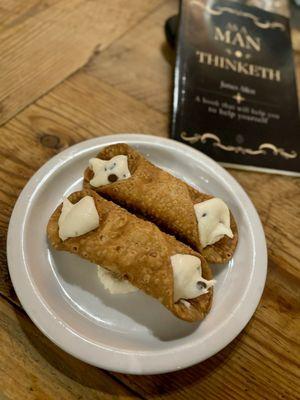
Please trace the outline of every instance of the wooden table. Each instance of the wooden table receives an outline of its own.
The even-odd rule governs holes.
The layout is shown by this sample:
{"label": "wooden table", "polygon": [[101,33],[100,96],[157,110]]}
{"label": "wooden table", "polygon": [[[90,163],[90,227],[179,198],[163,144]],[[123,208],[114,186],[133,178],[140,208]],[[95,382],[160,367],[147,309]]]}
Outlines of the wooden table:
{"label": "wooden table", "polygon": [[[299,297],[300,237],[299,210],[300,192],[299,181],[295,178],[229,170],[245,189],[258,209],[268,241],[269,261],[267,281],[263,297],[255,314],[241,334],[227,347],[209,360],[179,372],[156,376],[132,376],[108,372],[89,366],[65,353],[50,342],[31,322],[22,308],[15,294],[8,274],[5,248],[8,223],[16,199],[29,178],[49,158],[74,143],[96,136],[120,132],[144,132],[168,137],[170,117],[173,54],[164,40],[163,26],[166,18],[176,12],[178,4],[176,0],[154,0],[150,1],[128,0],[2,0],[0,6],[0,138],[0,392],[0,399],[139,399],[299,399]],[[298,75],[300,79],[300,31],[293,29],[293,38]]]}

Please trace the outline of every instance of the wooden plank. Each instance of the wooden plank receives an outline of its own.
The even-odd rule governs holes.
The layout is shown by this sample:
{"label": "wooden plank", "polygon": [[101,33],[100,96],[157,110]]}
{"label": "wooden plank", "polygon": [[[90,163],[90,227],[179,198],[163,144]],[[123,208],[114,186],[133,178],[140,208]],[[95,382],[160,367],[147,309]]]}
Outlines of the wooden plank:
{"label": "wooden plank", "polygon": [[232,170],[230,171],[246,190],[257,208],[263,223],[268,243],[269,259],[268,275],[263,297],[254,316],[244,331],[235,341],[209,360],[181,372],[152,377],[134,377],[117,374],[117,378],[145,397],[151,399],[199,399],[199,398],[224,400],[229,399],[296,399],[300,398],[299,379],[300,342],[298,333],[300,325],[299,309],[300,299],[299,287],[300,283],[300,253],[299,249],[300,237],[299,229],[300,211],[295,205],[295,199],[300,198],[300,181],[295,178]]}
{"label": "wooden plank", "polygon": [[[269,272],[263,298],[257,312],[242,334],[231,344],[215,356],[201,364],[180,372],[154,377],[135,377],[118,374],[113,375],[142,396],[151,399],[246,399],[295,399],[300,396],[299,389],[296,385],[299,374],[299,315],[298,311],[299,297],[299,268],[300,254],[297,246],[299,235],[297,225],[300,216],[294,204],[300,193],[299,181],[291,178],[239,171],[230,171],[245,188],[257,207],[265,228],[269,250]],[[1,206],[0,225],[0,237],[4,244],[8,220],[16,196],[32,174],[45,160],[69,145],[89,137],[120,131],[145,131],[167,135],[167,116],[150,109],[122,92],[124,90],[137,97],[130,87],[109,85],[80,72],[24,111],[0,130],[0,201]],[[4,248],[0,243],[0,274],[7,274]],[[8,278],[0,288],[8,297],[12,296]],[[142,100],[151,105],[148,100],[151,87],[144,83],[145,96]],[[123,77],[130,67],[129,60],[119,72]],[[105,51],[99,58],[114,47],[119,41]],[[16,171],[16,175],[11,180],[11,171]],[[73,366],[70,362],[69,368],[73,373]]]}
{"label": "wooden plank", "polygon": [[295,205],[295,201],[300,197],[300,183],[299,179],[290,177],[251,172],[246,172],[235,170],[231,170],[232,174],[242,185],[249,195],[257,209],[263,224],[268,243],[269,259],[282,268],[294,278],[300,277],[299,273],[300,255],[299,245],[300,241],[300,233],[298,228],[300,215],[300,210]]}
{"label": "wooden plank", "polygon": [[[155,377],[135,377],[118,374],[114,375],[145,398],[197,399],[204,396],[208,399],[263,399],[267,387],[274,399],[284,396],[290,399],[297,398],[297,390],[295,378],[298,372],[297,346],[299,345],[297,305],[299,301],[299,272],[298,268],[300,257],[296,243],[297,237],[296,223],[298,215],[294,202],[299,193],[299,181],[292,178],[240,171],[231,171],[245,188],[257,207],[265,227],[270,252],[269,273],[263,299],[254,317],[244,332],[232,344],[210,360],[181,372]],[[0,178],[1,182],[0,201],[7,206],[6,210],[0,217],[0,231],[4,237],[10,213],[16,197],[27,180],[38,167],[47,159],[69,145],[89,137],[120,131],[145,131],[162,135],[167,134],[167,117],[95,78],[88,76],[83,71],[78,73],[21,113],[0,130],[1,165]],[[9,296],[9,287],[0,288]],[[1,264],[1,270],[4,275],[7,268]],[[16,176],[11,180],[11,171],[16,171]],[[276,381],[276,386],[271,385],[270,381]]]}
{"label": "wooden plank", "polygon": [[273,331],[263,324],[253,320],[245,331],[223,350],[216,355],[202,363],[182,371],[163,375],[134,377],[127,375],[116,374],[117,378],[128,385],[148,399],[173,399],[182,400],[186,399],[231,400],[247,400],[252,399],[261,400],[275,399],[273,400],[285,399],[294,400],[299,399],[300,392],[298,383],[299,379],[299,365],[290,360],[290,350],[286,343],[284,335],[273,338]]}
{"label": "wooden plank", "polygon": [[37,15],[37,14],[42,11],[61,0],[25,0],[27,1],[19,0],[2,0],[0,7],[0,31],[17,25],[32,17]]}
{"label": "wooden plank", "polygon": [[178,2],[173,0],[166,0],[164,4],[152,13],[140,24],[123,36],[105,51],[100,54],[95,56],[91,62],[85,68],[87,72],[112,85],[155,109],[166,113],[170,112],[171,108],[173,85],[173,66],[175,58],[175,53],[167,44],[164,32],[164,25],[167,18],[178,12]]}
{"label": "wooden plank", "polygon": [[103,2],[80,0],[64,0],[53,5],[37,15],[0,33],[0,52],[1,56],[0,73],[0,124],[6,121],[22,109],[38,98],[88,62],[95,52],[101,51],[158,5],[161,0],[155,0],[151,2],[141,2],[137,0],[128,0],[125,8],[123,0],[112,0],[108,2]]}
{"label": "wooden plank", "polygon": [[167,122],[165,117],[119,91],[83,73],[75,75],[48,95],[27,109],[0,129],[0,205],[1,209],[0,218],[0,293],[17,302],[8,274],[6,258],[6,234],[9,220],[13,206],[20,192],[28,180],[41,165],[55,154],[67,147],[75,143],[92,137],[121,132],[145,132],[167,136]]}
{"label": "wooden plank", "polygon": [[299,399],[300,391],[298,383],[300,376],[299,371],[300,343],[297,333],[299,329],[299,305],[300,301],[299,286],[299,273],[297,279],[286,272],[286,271],[272,259],[269,263],[269,270],[267,282],[263,297],[257,312],[243,332],[228,346],[216,355],[203,363],[199,364],[184,371],[153,377],[135,377],[116,374],[117,378],[147,398],[152,399],[197,399],[201,398],[226,400],[237,399]]}
{"label": "wooden plank", "polygon": [[[146,398],[153,399],[195,399],[204,398],[210,400],[218,399],[222,400],[241,399],[298,399],[300,395],[300,389],[298,384],[300,377],[300,342],[298,333],[300,325],[299,311],[300,297],[299,287],[300,283],[299,265],[300,261],[300,251],[292,246],[290,256],[286,253],[282,254],[281,245],[287,246],[292,232],[299,236],[295,229],[296,225],[291,220],[282,233],[282,224],[272,238],[271,231],[271,225],[275,226],[283,212],[283,220],[289,212],[290,208],[285,199],[300,198],[299,181],[291,178],[275,177],[278,181],[285,182],[283,193],[279,192],[274,200],[275,206],[274,211],[265,211],[264,201],[266,197],[257,203],[258,208],[264,224],[269,245],[269,265],[266,285],[262,299],[256,313],[242,333],[228,346],[215,356],[204,362],[180,372],[151,377],[134,377],[117,373],[116,377]],[[247,173],[238,171],[249,185],[253,194],[257,183],[271,177],[262,174],[253,173],[248,182]],[[299,213],[294,208],[290,217],[299,221]],[[269,199],[266,208],[272,203],[272,195],[269,191]],[[278,238],[283,234],[285,238],[279,243]],[[292,191],[284,190],[289,186]],[[255,199],[259,198],[256,191]],[[277,204],[281,211],[276,210]],[[264,181],[263,186],[269,185]]]}
{"label": "wooden plank", "polygon": [[127,400],[140,398],[132,392],[100,369],[87,365],[62,351],[49,340],[33,325],[24,312],[17,310],[10,305],[0,296],[0,340],[1,344],[0,359],[0,399],[18,400],[37,399],[43,400],[52,399],[66,400],[75,399],[93,400],[98,399],[118,399]]}
{"label": "wooden plank", "polygon": [[[127,93],[155,109],[165,113],[170,113],[172,104],[173,80],[173,67],[175,59],[175,52],[167,44],[164,32],[164,24],[167,18],[174,15],[178,12],[178,2],[173,0],[167,0],[162,6],[149,15],[145,20],[120,38],[104,52],[94,57],[92,61],[86,67],[87,72],[112,85]],[[294,28],[292,32],[293,46],[295,52],[296,72],[298,80],[298,94],[300,103],[300,30]],[[298,20],[298,16],[295,16],[295,21],[292,17],[292,25],[299,25]]]}

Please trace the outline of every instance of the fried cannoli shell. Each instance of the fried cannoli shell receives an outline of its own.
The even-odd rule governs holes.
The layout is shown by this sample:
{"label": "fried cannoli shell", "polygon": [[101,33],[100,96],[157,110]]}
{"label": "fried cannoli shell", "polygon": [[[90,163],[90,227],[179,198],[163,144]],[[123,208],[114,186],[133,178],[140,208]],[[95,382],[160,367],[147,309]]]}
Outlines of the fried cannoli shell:
{"label": "fried cannoli shell", "polygon": [[158,300],[174,314],[181,319],[192,322],[203,319],[210,309],[212,300],[212,289],[207,293],[189,301],[191,307],[187,307],[181,302],[174,303],[173,284],[173,271],[170,256],[177,254],[187,254],[196,256],[201,259],[202,273],[203,277],[208,280],[212,279],[212,273],[207,263],[203,257],[171,236],[159,230],[157,226],[152,223],[139,218],[111,202],[104,199],[93,191],[85,190],[71,194],[68,199],[74,204],[87,195],[92,196],[99,215],[99,228],[78,237],[69,238],[62,242],[59,236],[58,220],[63,206],[59,205],[50,218],[47,229],[48,238],[52,246],[56,249],[70,252],[101,266],[116,274],[121,278],[127,279],[135,286]]}
{"label": "fried cannoli shell", "polygon": [[131,174],[130,178],[94,188],[89,183],[93,176],[93,171],[87,168],[84,175],[84,187],[95,190],[99,193],[128,209],[154,221],[157,225],[203,254],[209,263],[223,263],[232,258],[238,239],[237,228],[233,217],[231,214],[231,228],[234,235],[232,239],[226,236],[218,242],[203,249],[200,242],[197,220],[194,209],[194,205],[213,197],[200,192],[179,179],[149,162],[137,151],[126,144],[121,143],[108,146],[99,153],[97,157],[104,160],[108,160],[117,155],[126,155],[128,159],[128,166]]}

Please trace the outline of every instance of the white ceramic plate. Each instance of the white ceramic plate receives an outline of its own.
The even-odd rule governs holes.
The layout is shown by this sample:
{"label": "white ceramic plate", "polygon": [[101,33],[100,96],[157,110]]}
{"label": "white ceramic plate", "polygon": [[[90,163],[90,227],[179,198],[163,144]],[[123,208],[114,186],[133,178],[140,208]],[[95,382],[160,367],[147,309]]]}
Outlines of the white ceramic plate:
{"label": "white ceramic plate", "polygon": [[[16,293],[29,316],[45,335],[64,350],[86,362],[105,369],[127,373],[144,374],[161,373],[180,369],[204,360],[220,350],[236,337],[250,319],[256,308],[263,290],[266,276],[267,258],[265,239],[260,220],[252,203],[238,183],[221,167],[211,159],[190,147],[168,139],[138,134],[123,134],[92,139],[71,147],[51,159],[32,177],[22,192],[15,206],[10,222],[7,245],[9,270]],[[89,159],[105,146],[117,142],[126,142],[134,146],[155,164],[168,170],[203,191],[221,197],[229,206],[237,222],[239,233],[239,243],[233,258],[228,265],[212,267],[217,281],[212,309],[203,322],[191,324],[177,319],[155,300],[140,292],[124,295],[110,295],[97,279],[96,266],[70,254],[49,249],[46,236],[46,226],[50,216],[63,197],[81,188],[83,171]]]}

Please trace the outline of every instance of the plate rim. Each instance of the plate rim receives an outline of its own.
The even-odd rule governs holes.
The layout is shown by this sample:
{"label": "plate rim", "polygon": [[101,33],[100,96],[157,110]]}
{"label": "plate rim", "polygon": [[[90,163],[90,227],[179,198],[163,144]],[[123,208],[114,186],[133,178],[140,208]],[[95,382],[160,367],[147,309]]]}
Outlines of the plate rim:
{"label": "plate rim", "polygon": [[[17,295],[26,312],[33,322],[49,339],[66,352],[89,364],[115,372],[135,374],[157,374],[179,370],[203,361],[212,356],[225,347],[242,331],[253,315],[259,303],[264,289],[267,272],[267,250],[264,232],[259,216],[252,202],[240,184],[222,167],[215,161],[201,152],[187,145],[168,138],[158,136],[136,133],[122,133],[103,136],[86,140],[69,147],[51,158],[37,170],[24,187],[16,202],[10,219],[7,238],[7,257],[10,276]],[[223,323],[227,328],[213,349],[205,347],[200,354],[196,351],[200,344],[195,341],[182,345],[175,349],[161,350],[159,354],[143,351],[125,351],[98,345],[81,337],[62,321],[58,321],[44,302],[35,291],[29,276],[26,272],[26,264],[22,250],[21,240],[27,213],[30,208],[29,204],[25,209],[23,203],[28,204],[35,193],[43,183],[65,163],[72,162],[73,156],[88,152],[95,147],[116,143],[122,141],[134,144],[168,144],[169,148],[181,149],[183,153],[188,152],[195,158],[200,157],[206,162],[206,166],[213,170],[224,179],[227,189],[231,192],[238,192],[243,202],[247,204],[247,212],[251,215],[250,224],[254,226],[256,233],[254,239],[255,248],[260,257],[260,265],[256,267],[254,272],[260,283],[260,287],[254,287],[256,296],[247,304],[244,297],[237,312],[228,316]],[[250,284],[255,285],[253,276],[245,291],[247,295],[250,291]],[[22,267],[23,279],[20,283],[20,263]],[[228,333],[228,324],[232,326]],[[49,317],[53,321],[49,325]]]}

